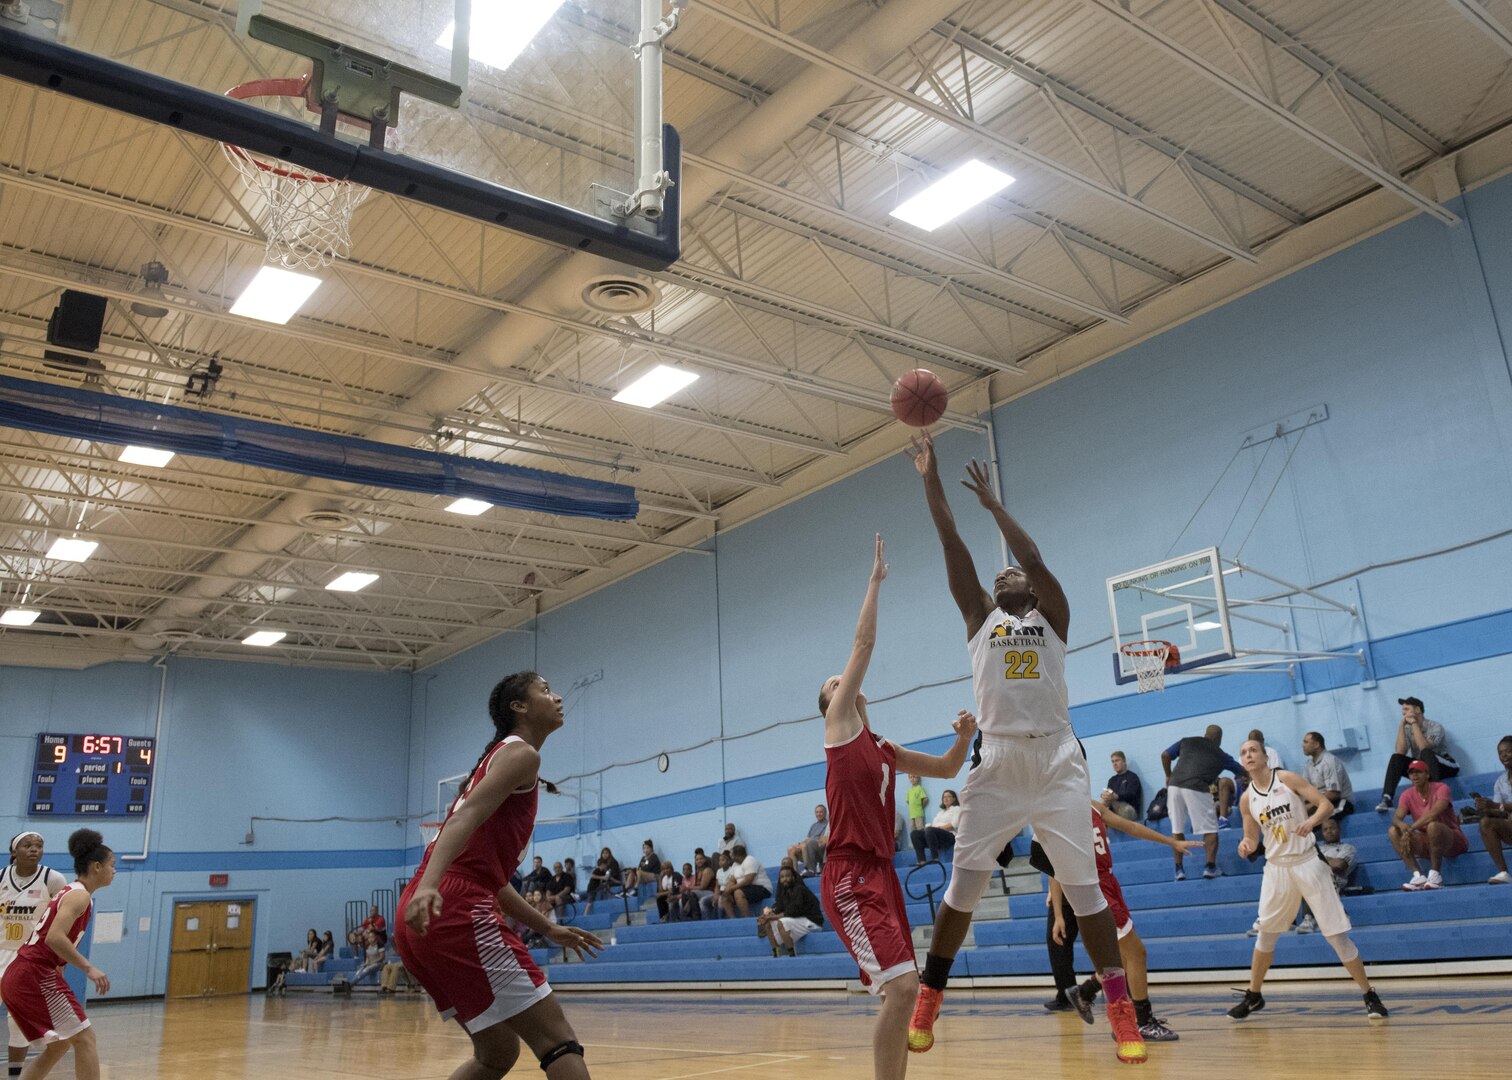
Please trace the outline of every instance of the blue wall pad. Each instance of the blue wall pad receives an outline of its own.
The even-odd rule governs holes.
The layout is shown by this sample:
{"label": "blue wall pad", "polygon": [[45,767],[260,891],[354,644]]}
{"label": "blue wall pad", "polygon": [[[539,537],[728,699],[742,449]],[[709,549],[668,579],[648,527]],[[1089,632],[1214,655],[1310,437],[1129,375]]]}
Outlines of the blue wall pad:
{"label": "blue wall pad", "polygon": [[267,423],[95,392],[0,376],[0,424],[63,436],[117,444],[135,444],[345,482],[452,497],[466,497],[532,511],[615,520],[634,520],[639,505],[633,487],[527,468]]}

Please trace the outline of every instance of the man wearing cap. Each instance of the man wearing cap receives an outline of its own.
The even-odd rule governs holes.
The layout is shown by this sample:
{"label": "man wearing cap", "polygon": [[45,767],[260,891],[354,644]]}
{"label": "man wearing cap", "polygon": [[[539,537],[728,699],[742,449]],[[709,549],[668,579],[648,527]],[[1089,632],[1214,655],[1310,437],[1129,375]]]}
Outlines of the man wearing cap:
{"label": "man wearing cap", "polygon": [[[67,879],[57,871],[41,866],[44,844],[42,836],[34,831],[23,831],[12,838],[9,846],[10,862],[0,873],[0,975],[4,972],[32,931],[53,897],[67,886]],[[8,1016],[9,1038],[9,1077],[19,1076],[26,1058],[29,1044],[13,1019]]]}
{"label": "man wearing cap", "polygon": [[1410,696],[1398,699],[1402,717],[1397,734],[1394,753],[1389,760],[1381,800],[1375,809],[1379,814],[1391,811],[1399,781],[1405,775],[1409,761],[1420,760],[1428,766],[1431,780],[1435,782],[1459,775],[1458,764],[1447,748],[1447,736],[1443,725],[1424,716],[1424,704],[1420,698]]}
{"label": "man wearing cap", "polygon": [[[1412,785],[1401,794],[1389,833],[1392,844],[1413,876],[1402,887],[1407,891],[1440,889],[1443,884],[1440,869],[1442,860],[1454,858],[1468,851],[1468,841],[1462,830],[1446,784],[1432,781],[1428,764],[1420,759],[1408,763],[1408,775]],[[1424,857],[1430,860],[1430,871],[1426,877],[1422,874],[1419,859]]]}

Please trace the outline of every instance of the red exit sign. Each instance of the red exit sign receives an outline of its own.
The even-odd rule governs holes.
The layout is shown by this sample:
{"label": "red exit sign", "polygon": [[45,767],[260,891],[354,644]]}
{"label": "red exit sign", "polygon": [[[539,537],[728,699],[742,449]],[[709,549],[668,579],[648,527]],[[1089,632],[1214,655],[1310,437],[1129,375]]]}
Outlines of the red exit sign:
{"label": "red exit sign", "polygon": [[229,873],[213,873],[209,875],[209,885],[212,887],[226,887],[229,883]]}

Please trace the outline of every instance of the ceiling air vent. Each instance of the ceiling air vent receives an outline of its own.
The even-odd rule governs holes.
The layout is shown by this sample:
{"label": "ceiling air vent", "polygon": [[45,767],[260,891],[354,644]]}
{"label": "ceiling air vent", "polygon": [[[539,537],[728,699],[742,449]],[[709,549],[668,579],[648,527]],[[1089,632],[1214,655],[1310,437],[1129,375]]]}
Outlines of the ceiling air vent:
{"label": "ceiling air vent", "polygon": [[660,302],[661,298],[656,288],[648,282],[632,277],[607,276],[594,279],[585,286],[581,294],[584,303],[594,311],[614,315],[634,314],[650,310]]}
{"label": "ceiling air vent", "polygon": [[329,531],[349,528],[357,524],[357,519],[352,515],[336,510],[316,510],[298,517],[298,523],[310,529]]}
{"label": "ceiling air vent", "polygon": [[195,632],[181,628],[167,628],[158,631],[153,635],[158,639],[167,643],[181,643],[196,640],[198,636]]}

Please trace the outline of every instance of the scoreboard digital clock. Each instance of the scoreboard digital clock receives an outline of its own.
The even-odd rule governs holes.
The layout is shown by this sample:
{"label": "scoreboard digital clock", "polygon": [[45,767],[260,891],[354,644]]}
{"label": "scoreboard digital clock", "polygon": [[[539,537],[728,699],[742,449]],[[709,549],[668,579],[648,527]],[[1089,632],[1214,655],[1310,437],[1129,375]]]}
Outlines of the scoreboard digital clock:
{"label": "scoreboard digital clock", "polygon": [[35,816],[145,816],[148,809],[155,756],[155,739],[148,737],[41,733],[37,738],[37,751],[32,779],[29,814]]}

